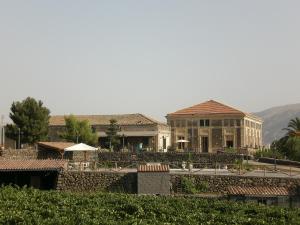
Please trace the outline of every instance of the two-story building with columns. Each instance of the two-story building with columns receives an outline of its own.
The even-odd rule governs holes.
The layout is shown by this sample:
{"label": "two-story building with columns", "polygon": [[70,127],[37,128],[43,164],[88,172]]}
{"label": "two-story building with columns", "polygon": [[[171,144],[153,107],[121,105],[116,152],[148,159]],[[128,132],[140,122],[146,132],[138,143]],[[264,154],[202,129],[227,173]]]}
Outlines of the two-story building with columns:
{"label": "two-story building with columns", "polygon": [[212,153],[225,148],[259,148],[262,144],[262,119],[234,108],[212,100],[171,113],[166,116],[168,123],[171,128],[171,136],[172,146],[179,150],[190,150],[198,152],[208,152]]}

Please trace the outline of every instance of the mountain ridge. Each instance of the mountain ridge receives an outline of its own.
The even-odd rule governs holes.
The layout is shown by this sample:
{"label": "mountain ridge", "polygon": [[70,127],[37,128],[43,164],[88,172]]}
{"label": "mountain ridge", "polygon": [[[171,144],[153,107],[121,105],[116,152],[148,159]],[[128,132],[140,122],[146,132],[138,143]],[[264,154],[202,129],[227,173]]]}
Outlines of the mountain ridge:
{"label": "mountain ridge", "polygon": [[298,117],[300,118],[300,103],[296,103],[294,104],[289,104],[281,106],[277,106],[264,110],[260,112],[252,113],[255,115],[260,117],[264,120],[263,129],[263,141],[265,145],[271,144],[274,140],[279,139],[284,136],[286,132],[283,129],[287,127],[290,120],[295,118]]}

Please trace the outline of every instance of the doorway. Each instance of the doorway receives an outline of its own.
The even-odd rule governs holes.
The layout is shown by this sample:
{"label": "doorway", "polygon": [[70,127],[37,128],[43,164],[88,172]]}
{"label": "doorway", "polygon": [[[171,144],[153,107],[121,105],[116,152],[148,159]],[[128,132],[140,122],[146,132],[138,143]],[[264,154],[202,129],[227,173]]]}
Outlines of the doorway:
{"label": "doorway", "polygon": [[207,153],[208,153],[209,147],[209,138],[205,136],[203,137],[202,135],[201,140],[202,152]]}

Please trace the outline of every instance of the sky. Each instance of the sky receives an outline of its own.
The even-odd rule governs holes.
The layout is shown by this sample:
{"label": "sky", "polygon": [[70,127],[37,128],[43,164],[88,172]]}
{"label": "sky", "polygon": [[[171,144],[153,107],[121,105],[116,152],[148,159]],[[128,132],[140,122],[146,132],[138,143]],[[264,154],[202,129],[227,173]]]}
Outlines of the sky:
{"label": "sky", "polygon": [[168,113],[212,99],[222,102],[248,112],[256,112],[275,106],[300,103],[299,85],[300,81],[300,0],[213,0],[146,0],[83,1],[69,0],[0,0],[0,112],[7,120],[12,101],[20,101],[30,96],[43,101],[44,105],[50,109],[52,115],[67,114],[108,114],[141,113],[163,121]]}

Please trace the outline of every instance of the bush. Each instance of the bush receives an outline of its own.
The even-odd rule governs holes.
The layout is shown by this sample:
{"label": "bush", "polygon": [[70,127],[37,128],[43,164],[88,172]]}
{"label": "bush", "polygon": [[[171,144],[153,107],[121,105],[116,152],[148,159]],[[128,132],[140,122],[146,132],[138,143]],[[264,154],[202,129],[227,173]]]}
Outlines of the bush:
{"label": "bush", "polygon": [[285,208],[247,203],[201,199],[190,197],[177,197],[141,196],[120,194],[100,193],[68,193],[53,191],[42,191],[31,189],[6,187],[0,189],[0,224],[13,224],[66,225],[87,224],[87,225],[110,224],[128,225],[129,224],[149,224],[153,225],[168,224],[180,225],[181,224],[216,224],[220,225],[231,224],[255,224],[259,225],[266,224],[272,225],[281,224],[299,224],[300,218],[300,208]]}
{"label": "bush", "polygon": [[181,179],[181,183],[182,191],[187,194],[195,194],[203,192],[207,192],[209,188],[209,183],[204,181],[197,183],[194,178],[190,177],[182,177]]}
{"label": "bush", "polygon": [[254,158],[259,158],[263,157],[272,158],[283,159],[284,157],[279,151],[270,149],[261,149],[257,151],[254,156],[256,157]]}

